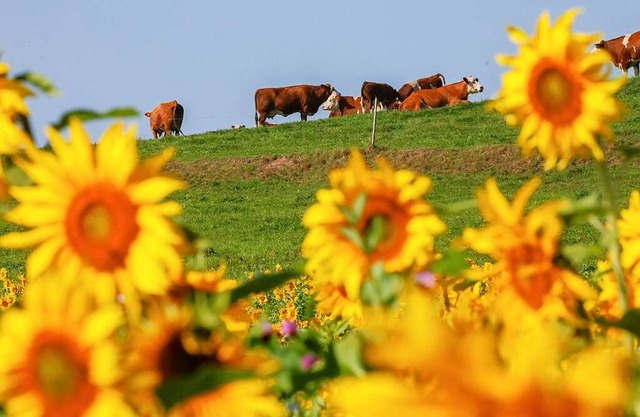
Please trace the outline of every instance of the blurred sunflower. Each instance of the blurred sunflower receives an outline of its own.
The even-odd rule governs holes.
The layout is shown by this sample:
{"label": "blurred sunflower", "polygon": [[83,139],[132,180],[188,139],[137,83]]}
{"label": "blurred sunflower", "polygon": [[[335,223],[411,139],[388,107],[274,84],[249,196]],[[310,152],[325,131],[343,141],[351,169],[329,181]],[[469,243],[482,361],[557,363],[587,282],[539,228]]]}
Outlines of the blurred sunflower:
{"label": "blurred sunflower", "polygon": [[357,150],[352,150],[347,167],[333,170],[329,176],[331,188],[317,191],[317,202],[306,211],[302,222],[309,231],[302,244],[302,255],[308,259],[306,269],[309,274],[322,281],[344,286],[347,296],[352,299],[358,298],[361,284],[370,278],[370,269],[381,262],[386,272],[391,273],[422,269],[435,259],[434,238],[445,231],[446,226],[424,200],[424,196],[431,186],[431,179],[408,170],[394,170],[384,158],[377,159],[378,168],[370,171],[363,157]]}
{"label": "blurred sunflower", "polygon": [[535,208],[529,214],[525,215],[526,204],[541,182],[538,178],[533,178],[517,192],[511,204],[500,191],[494,178],[487,180],[485,188],[479,189],[476,194],[480,211],[487,224],[481,229],[467,228],[463,233],[462,240],[467,246],[480,253],[488,255],[503,264],[505,278],[509,284],[531,308],[537,309],[541,308],[547,297],[552,291],[556,282],[566,284],[571,288],[582,290],[580,279],[568,271],[554,265],[554,259],[558,253],[560,235],[563,229],[563,225],[557,211],[565,204],[561,201],[552,201]]}
{"label": "blurred sunflower", "polygon": [[220,366],[231,365],[238,368],[266,366],[272,370],[273,365],[272,361],[265,361],[263,357],[251,357],[247,355],[240,339],[231,338],[227,340],[219,332],[213,332],[208,336],[197,335],[193,330],[192,313],[187,307],[173,303],[161,301],[149,304],[146,317],[132,327],[126,363],[129,377],[125,384],[132,403],[136,404],[141,415],[152,417],[168,415],[173,417],[198,416],[252,416],[281,415],[282,407],[278,400],[268,392],[268,388],[264,381],[254,378],[234,381],[191,398],[165,413],[155,394],[156,389],[165,381],[192,373],[205,364]]}
{"label": "blurred sunflower", "polygon": [[326,284],[316,283],[314,287],[317,304],[316,308],[318,313],[327,316],[332,319],[337,319],[341,318],[347,321],[351,325],[357,327],[363,323],[363,306],[361,301],[358,297],[354,300],[348,298],[343,285],[335,285],[330,283]]}
{"label": "blurred sunflower", "polygon": [[5,216],[7,220],[30,229],[23,232],[8,233],[0,238],[0,245],[9,248],[34,248],[26,263],[27,274],[32,280],[49,268],[59,271],[65,278],[89,280],[114,295],[116,288],[134,307],[139,293],[164,295],[175,277],[182,272],[181,250],[185,245],[183,234],[169,218],[181,213],[181,207],[175,202],[161,202],[167,195],[184,187],[183,182],[161,174],[161,170],[172,155],[171,149],[140,164],[134,130],[123,131],[123,126],[118,123],[105,132],[96,146],[92,145],[86,132],[79,121],[73,120],[70,126],[70,141],[66,142],[56,130],[48,129],[54,153],[39,149],[28,150],[26,159],[17,159],[16,164],[31,178],[33,185],[22,187],[11,187],[10,192],[19,204]]}
{"label": "blurred sunflower", "polygon": [[634,190],[630,195],[628,208],[621,210],[618,222],[619,235],[620,243],[622,247],[621,260],[622,266],[632,274],[636,279],[640,279],[640,191]]}
{"label": "blurred sunflower", "polygon": [[590,51],[590,46],[601,38],[600,33],[595,35],[572,33],[573,20],[580,10],[573,8],[562,15],[555,24],[551,24],[549,14],[545,12],[540,17],[535,34],[530,37],[520,28],[510,26],[507,30],[512,41],[519,46],[519,55],[514,56],[498,55],[498,63],[513,68],[503,76],[503,85],[496,99],[488,106],[506,115],[507,124],[523,126],[517,141],[527,158],[536,148],[545,160],[545,169],[564,169],[574,156],[591,156],[597,160],[603,160],[604,156],[599,141],[600,137],[613,141],[613,133],[608,123],[621,117],[622,106],[614,96],[624,83],[624,78],[610,79],[610,56],[602,50]]}
{"label": "blurred sunflower", "polygon": [[78,287],[72,288],[48,275],[31,283],[22,308],[15,307],[3,313],[0,317],[0,379],[0,401],[10,416],[45,416],[56,417],[108,415],[133,416],[119,391],[114,388],[121,376],[120,351],[114,338],[115,332],[122,323],[121,307],[114,303],[106,304],[96,304],[93,295]]}
{"label": "blurred sunflower", "polygon": [[29,108],[24,99],[35,94],[20,81],[9,78],[10,66],[4,62],[0,62],[0,154],[14,154],[24,147],[32,143],[28,135],[14,123],[17,116],[28,116],[29,112]]}

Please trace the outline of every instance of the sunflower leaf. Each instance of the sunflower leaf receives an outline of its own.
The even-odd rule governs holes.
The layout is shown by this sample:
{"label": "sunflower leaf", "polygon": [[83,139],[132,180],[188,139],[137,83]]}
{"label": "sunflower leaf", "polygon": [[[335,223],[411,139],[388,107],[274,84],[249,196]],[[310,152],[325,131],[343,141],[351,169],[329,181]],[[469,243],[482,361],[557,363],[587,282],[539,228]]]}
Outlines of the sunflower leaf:
{"label": "sunflower leaf", "polygon": [[90,121],[118,117],[131,117],[138,116],[138,111],[132,107],[116,107],[101,113],[90,109],[75,109],[64,113],[58,121],[52,124],[55,129],[59,130],[67,126],[72,118],[76,118],[82,121]]}
{"label": "sunflower leaf", "polygon": [[189,398],[215,389],[225,384],[239,380],[253,377],[255,373],[244,370],[232,370],[208,366],[202,366],[195,372],[176,378],[168,380],[163,383],[157,388],[156,393],[159,399],[166,409],[168,410]]}
{"label": "sunflower leaf", "polygon": [[55,86],[52,81],[45,76],[41,74],[29,71],[30,72],[24,72],[19,74],[14,77],[17,80],[26,82],[37,88],[46,94],[53,95],[59,95],[60,91]]}
{"label": "sunflower leaf", "polygon": [[349,227],[344,227],[339,230],[343,233],[343,235],[346,237],[350,240],[356,245],[360,248],[364,250],[365,248],[365,244],[360,234],[356,229]]}
{"label": "sunflower leaf", "polygon": [[301,274],[297,271],[284,271],[277,273],[261,274],[237,287],[230,291],[231,292],[230,299],[230,304],[232,304],[238,300],[254,293],[258,293],[271,290],[282,285],[291,279],[298,278]]}
{"label": "sunflower leaf", "polygon": [[578,200],[574,200],[568,201],[566,205],[558,212],[565,222],[572,223],[582,223],[589,219],[589,217],[593,215],[600,216],[604,214],[604,208],[600,201],[600,197],[598,193],[592,193]]}
{"label": "sunflower leaf", "polygon": [[631,309],[626,312],[622,318],[618,321],[610,321],[603,318],[597,318],[596,321],[598,324],[608,327],[614,327],[626,330],[636,335],[636,336],[640,335],[640,309]]}
{"label": "sunflower leaf", "polygon": [[470,267],[470,266],[463,252],[454,249],[450,249],[445,252],[441,258],[436,261],[431,265],[431,269],[434,273],[442,275],[455,276],[459,275],[462,272]]}

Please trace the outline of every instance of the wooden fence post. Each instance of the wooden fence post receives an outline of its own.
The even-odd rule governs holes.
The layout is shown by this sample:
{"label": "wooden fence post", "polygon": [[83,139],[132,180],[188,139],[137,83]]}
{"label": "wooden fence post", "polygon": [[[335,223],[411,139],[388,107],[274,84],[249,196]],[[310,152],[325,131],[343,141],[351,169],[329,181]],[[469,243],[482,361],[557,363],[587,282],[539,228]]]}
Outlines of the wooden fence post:
{"label": "wooden fence post", "polygon": [[377,97],[374,98],[373,109],[373,123],[372,134],[370,143],[370,147],[375,147],[376,124],[377,122],[377,106],[378,100],[377,102]]}

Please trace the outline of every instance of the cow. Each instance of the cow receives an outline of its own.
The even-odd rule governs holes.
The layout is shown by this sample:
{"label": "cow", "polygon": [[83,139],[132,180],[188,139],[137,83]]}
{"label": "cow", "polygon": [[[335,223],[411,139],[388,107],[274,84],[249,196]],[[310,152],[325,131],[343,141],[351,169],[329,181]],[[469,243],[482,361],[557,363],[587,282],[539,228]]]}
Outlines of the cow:
{"label": "cow", "polygon": [[150,118],[150,126],[154,139],[162,136],[163,132],[165,136],[166,136],[183,134],[181,130],[184,114],[184,107],[175,100],[172,101],[161,103],[154,108],[151,112],[146,112],[145,115]]}
{"label": "cow", "polygon": [[462,81],[446,85],[433,89],[418,90],[413,93],[404,101],[400,105],[399,109],[405,111],[415,111],[424,108],[432,108],[456,105],[460,103],[469,103],[468,99],[468,95],[482,92],[484,88],[479,82],[478,78],[472,76],[464,77]]}
{"label": "cow", "polygon": [[441,87],[446,84],[445,77],[440,73],[427,77],[421,78],[417,80],[405,83],[398,91],[398,94],[400,101],[403,101],[411,95],[415,91],[423,89],[429,89]]}
{"label": "cow", "polygon": [[244,129],[246,126],[242,124],[235,124],[231,126],[231,129],[235,130]]}
{"label": "cow", "polygon": [[393,108],[398,99],[398,92],[392,87],[389,84],[366,81],[364,81],[361,87],[362,104],[366,112],[371,111],[372,105],[376,98],[383,108]]}
{"label": "cow", "polygon": [[335,89],[331,84],[326,83],[319,85],[306,85],[308,84],[270,88],[261,88],[255,91],[255,120],[256,126],[271,126],[271,124],[265,122],[267,118],[272,118],[276,115],[288,116],[299,111],[302,121],[306,121],[308,115],[314,115],[318,110],[321,104],[326,101]]}
{"label": "cow", "polygon": [[335,90],[323,105],[322,109],[330,112],[329,117],[336,117],[364,113],[361,97],[348,96],[344,96]]}
{"label": "cow", "polygon": [[634,76],[638,76],[640,72],[640,31],[636,32],[608,40],[602,40],[595,44],[595,48],[604,50],[608,52],[615,66],[624,72],[627,77],[630,66],[634,68]]}

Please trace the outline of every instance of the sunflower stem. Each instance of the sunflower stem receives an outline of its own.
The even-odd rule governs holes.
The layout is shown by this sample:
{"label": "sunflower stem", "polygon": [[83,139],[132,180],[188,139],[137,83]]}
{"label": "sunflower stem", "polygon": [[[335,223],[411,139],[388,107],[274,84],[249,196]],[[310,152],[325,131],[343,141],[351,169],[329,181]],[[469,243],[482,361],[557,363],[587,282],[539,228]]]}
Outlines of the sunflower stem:
{"label": "sunflower stem", "polygon": [[603,188],[604,203],[606,214],[606,223],[608,226],[608,237],[605,241],[609,251],[612,268],[616,278],[618,286],[618,293],[620,305],[623,315],[629,310],[628,295],[628,290],[620,260],[621,250],[619,242],[619,233],[617,223],[617,213],[613,185],[606,161],[600,161],[598,165],[600,177]]}

